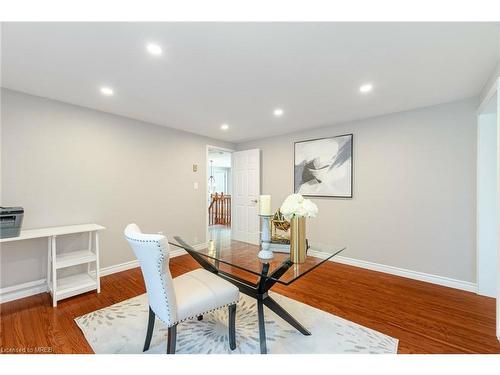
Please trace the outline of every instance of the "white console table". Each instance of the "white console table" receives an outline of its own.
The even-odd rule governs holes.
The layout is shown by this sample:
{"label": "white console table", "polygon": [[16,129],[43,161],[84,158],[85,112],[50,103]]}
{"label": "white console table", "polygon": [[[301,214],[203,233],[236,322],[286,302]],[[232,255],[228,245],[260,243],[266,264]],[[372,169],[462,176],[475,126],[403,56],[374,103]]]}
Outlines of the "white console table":
{"label": "white console table", "polygon": [[[97,224],[83,224],[77,225],[22,230],[18,237],[0,239],[0,243],[18,241],[39,238],[48,238],[47,287],[52,296],[53,306],[57,306],[57,301],[79,294],[94,290],[100,293],[99,249],[99,231],[104,230],[106,228]],[[86,249],[58,254],[57,249],[57,237],[64,235],[75,234],[88,233],[88,246]],[[83,264],[87,264],[87,272],[64,277],[58,277],[56,272],[60,269]],[[93,263],[95,266],[93,272],[90,268]]]}

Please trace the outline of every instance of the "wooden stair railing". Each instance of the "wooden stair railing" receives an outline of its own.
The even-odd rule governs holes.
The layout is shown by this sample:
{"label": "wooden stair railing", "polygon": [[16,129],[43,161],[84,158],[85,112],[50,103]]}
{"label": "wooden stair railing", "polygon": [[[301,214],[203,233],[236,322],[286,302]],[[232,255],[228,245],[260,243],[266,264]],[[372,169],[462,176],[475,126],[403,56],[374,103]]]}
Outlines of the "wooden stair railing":
{"label": "wooden stair railing", "polygon": [[227,195],[215,193],[216,194],[211,194],[211,202],[208,209],[209,213],[209,225],[222,225],[231,226],[231,196]]}

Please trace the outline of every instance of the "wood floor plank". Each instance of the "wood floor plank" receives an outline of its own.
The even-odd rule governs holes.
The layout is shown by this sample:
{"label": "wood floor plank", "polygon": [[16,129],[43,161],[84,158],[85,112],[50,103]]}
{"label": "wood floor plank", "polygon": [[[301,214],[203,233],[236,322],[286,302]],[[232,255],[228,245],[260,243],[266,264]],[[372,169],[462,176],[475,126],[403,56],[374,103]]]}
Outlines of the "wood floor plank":
{"label": "wood floor plank", "polygon": [[[328,262],[317,269],[288,286],[276,284],[273,290],[281,294],[399,339],[398,353],[500,353],[500,344],[495,336],[495,300],[472,293],[336,263]],[[145,289],[141,269],[137,268],[103,277],[101,283],[102,293],[91,292],[61,301],[56,308],[52,308],[50,295],[46,293],[2,304],[0,308],[0,347],[4,352],[9,350],[63,353],[92,353],[92,350],[74,321],[76,317],[144,293]],[[197,263],[187,254],[170,260],[170,268],[174,277],[198,267]]]}

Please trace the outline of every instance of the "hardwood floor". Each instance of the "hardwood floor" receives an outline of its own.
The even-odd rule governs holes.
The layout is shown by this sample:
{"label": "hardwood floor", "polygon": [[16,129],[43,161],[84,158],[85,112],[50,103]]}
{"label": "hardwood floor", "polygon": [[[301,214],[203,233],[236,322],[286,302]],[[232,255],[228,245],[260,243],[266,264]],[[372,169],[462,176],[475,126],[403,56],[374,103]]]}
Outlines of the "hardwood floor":
{"label": "hardwood floor", "polygon": [[[335,263],[328,262],[289,286],[275,285],[274,291],[399,339],[399,353],[500,353],[500,344],[495,336],[495,299],[479,296],[471,293]],[[101,282],[102,290],[99,295],[93,292],[60,301],[57,308],[52,308],[50,296],[45,293],[0,305],[0,352],[93,353],[73,319],[81,315],[113,304],[145,292],[141,270],[137,268],[104,277]],[[170,260],[171,270],[174,277],[198,267],[197,263],[187,254]]]}

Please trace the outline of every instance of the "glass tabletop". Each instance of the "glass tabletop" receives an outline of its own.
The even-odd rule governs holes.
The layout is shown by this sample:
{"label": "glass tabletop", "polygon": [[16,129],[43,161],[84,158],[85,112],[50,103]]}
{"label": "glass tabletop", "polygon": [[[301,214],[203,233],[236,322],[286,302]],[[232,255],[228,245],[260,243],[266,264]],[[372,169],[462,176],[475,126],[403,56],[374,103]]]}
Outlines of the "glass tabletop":
{"label": "glass tabletop", "polygon": [[290,262],[289,246],[281,244],[270,244],[273,251],[273,259],[259,259],[258,254],[261,249],[255,236],[233,236],[230,229],[223,227],[209,230],[209,241],[203,248],[195,247],[185,241],[180,237],[175,237],[171,244],[183,248],[195,258],[199,257],[221,272],[232,277],[236,277],[255,284],[262,278],[270,279],[282,284],[288,285],[333,257],[343,251],[346,247],[332,245],[326,246],[314,244],[309,238],[307,257],[304,263],[294,263]]}

